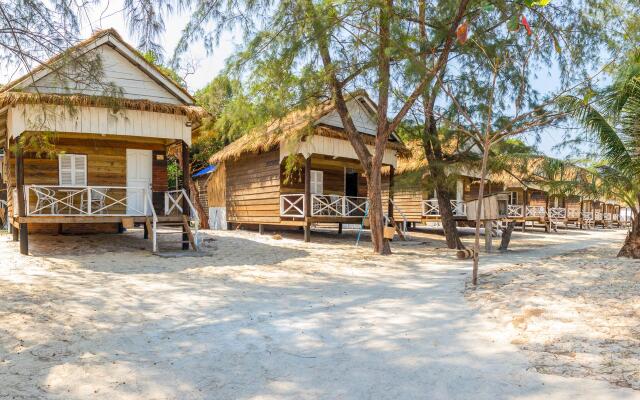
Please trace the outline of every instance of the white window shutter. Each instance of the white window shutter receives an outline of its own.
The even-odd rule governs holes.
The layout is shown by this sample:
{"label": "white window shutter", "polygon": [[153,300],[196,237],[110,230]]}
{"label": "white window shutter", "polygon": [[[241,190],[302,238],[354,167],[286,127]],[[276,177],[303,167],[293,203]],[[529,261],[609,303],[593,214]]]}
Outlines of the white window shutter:
{"label": "white window shutter", "polygon": [[311,176],[311,180],[310,185],[311,194],[323,194],[323,171],[312,170],[310,176]]}
{"label": "white window shutter", "polygon": [[73,159],[72,155],[66,154],[60,154],[59,157],[59,185],[64,186],[69,186],[73,185]]}
{"label": "white window shutter", "polygon": [[74,186],[87,186],[87,170],[86,155],[74,155]]}
{"label": "white window shutter", "polygon": [[86,155],[66,154],[61,154],[59,157],[59,185],[64,186],[87,186],[87,168]]}

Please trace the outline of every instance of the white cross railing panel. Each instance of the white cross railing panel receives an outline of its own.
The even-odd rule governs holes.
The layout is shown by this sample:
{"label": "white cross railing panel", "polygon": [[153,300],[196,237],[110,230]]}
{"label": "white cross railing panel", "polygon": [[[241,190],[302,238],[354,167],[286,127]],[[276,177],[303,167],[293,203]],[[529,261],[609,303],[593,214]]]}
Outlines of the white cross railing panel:
{"label": "white cross railing panel", "polygon": [[603,215],[603,219],[606,221],[611,221],[612,219],[612,214],[610,213],[604,213]]}
{"label": "white cross railing panel", "polygon": [[422,207],[422,215],[425,216],[440,216],[439,206],[438,203],[437,199],[431,199],[429,200],[423,200]]}
{"label": "white cross railing panel", "polygon": [[594,214],[594,219],[598,221],[602,220],[603,219],[603,215],[601,211],[595,211]]}
{"label": "white cross railing panel", "polygon": [[[149,189],[137,187],[93,186],[76,187],[45,185],[24,185],[25,201],[25,212],[27,216],[144,216],[148,215],[149,210],[146,198]],[[135,201],[131,199],[136,197]]]}
{"label": "white cross railing panel", "polygon": [[285,217],[305,217],[305,209],[304,194],[285,194],[280,196],[280,216]]}
{"label": "white cross railing panel", "polygon": [[515,205],[509,204],[511,205],[507,205],[507,217],[511,218],[518,217],[522,217],[523,215],[523,206],[521,205]]}
{"label": "white cross railing panel", "polygon": [[582,212],[582,219],[586,221],[592,221],[594,217],[593,214],[593,212]]}
{"label": "white cross railing panel", "polygon": [[466,216],[466,204],[464,201],[460,200],[451,200],[450,203],[451,203],[452,211],[454,216]]}
{"label": "white cross railing panel", "polygon": [[543,217],[546,215],[545,208],[544,206],[527,206],[526,209],[526,216],[529,217]]}
{"label": "white cross railing panel", "polygon": [[549,217],[556,220],[561,219],[565,219],[567,214],[567,210],[564,208],[550,208],[549,211]]}
{"label": "white cross railing panel", "polygon": [[347,217],[360,217],[364,216],[367,210],[368,206],[368,197],[342,196],[343,204],[343,215]]}
{"label": "white cross railing panel", "polygon": [[613,213],[612,216],[612,220],[614,221],[618,221],[619,219],[619,214],[615,213]]}
{"label": "white cross railing panel", "polygon": [[344,216],[344,204],[342,196],[334,195],[320,195],[313,194],[311,197],[311,216]]}

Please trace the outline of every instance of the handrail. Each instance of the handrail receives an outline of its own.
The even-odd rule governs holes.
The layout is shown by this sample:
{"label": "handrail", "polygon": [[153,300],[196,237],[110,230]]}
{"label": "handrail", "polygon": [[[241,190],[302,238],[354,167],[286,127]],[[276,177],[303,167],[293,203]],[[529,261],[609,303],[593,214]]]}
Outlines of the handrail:
{"label": "handrail", "polygon": [[[304,194],[280,194],[280,217],[304,217],[305,215],[306,205],[304,199]],[[301,203],[301,206],[298,204]]]}
{"label": "handrail", "polygon": [[406,236],[407,228],[407,218],[405,213],[397,206],[393,200],[393,199],[390,198],[389,201],[392,205],[393,209],[397,210],[400,214],[401,215],[403,220],[402,229],[403,232]]}
{"label": "handrail", "polygon": [[152,217],[152,248],[154,253],[157,253],[158,248],[157,243],[157,225],[158,219],[153,203],[152,198],[150,195],[150,190],[146,189],[145,192],[146,205],[145,208],[148,207],[150,208]]}
{"label": "handrail", "polygon": [[196,247],[196,251],[199,244],[199,233],[200,219],[198,214],[185,189],[181,189],[183,197],[185,198],[190,210],[190,215],[191,219],[194,223],[194,240]]}

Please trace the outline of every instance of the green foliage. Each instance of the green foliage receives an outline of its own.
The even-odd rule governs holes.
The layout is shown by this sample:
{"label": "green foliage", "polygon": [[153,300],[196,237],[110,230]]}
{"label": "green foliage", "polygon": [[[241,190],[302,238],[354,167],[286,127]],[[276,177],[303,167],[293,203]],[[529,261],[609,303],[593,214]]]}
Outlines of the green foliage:
{"label": "green foliage", "polygon": [[180,182],[182,178],[182,170],[180,167],[179,161],[174,157],[169,157],[167,161],[168,186],[170,190],[172,189],[176,189],[180,187]]}
{"label": "green foliage", "polygon": [[140,55],[146,60],[157,68],[164,74],[173,80],[177,84],[183,87],[186,87],[186,83],[182,77],[173,68],[166,66],[161,62],[161,58],[157,52],[153,50],[148,50]]}

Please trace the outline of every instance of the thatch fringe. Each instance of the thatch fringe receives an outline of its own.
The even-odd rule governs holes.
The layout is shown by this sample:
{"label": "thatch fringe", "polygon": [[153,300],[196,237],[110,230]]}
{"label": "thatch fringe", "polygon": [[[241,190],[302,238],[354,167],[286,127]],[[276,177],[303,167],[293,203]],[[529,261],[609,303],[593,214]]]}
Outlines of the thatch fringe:
{"label": "thatch fringe", "polygon": [[148,100],[101,96],[75,95],[48,94],[19,92],[5,92],[0,94],[0,108],[17,104],[39,104],[60,105],[74,107],[100,107],[116,109],[127,109],[154,112],[187,116],[191,121],[198,121],[207,116],[207,112],[203,108],[196,106],[175,105],[171,104],[154,102]]}

